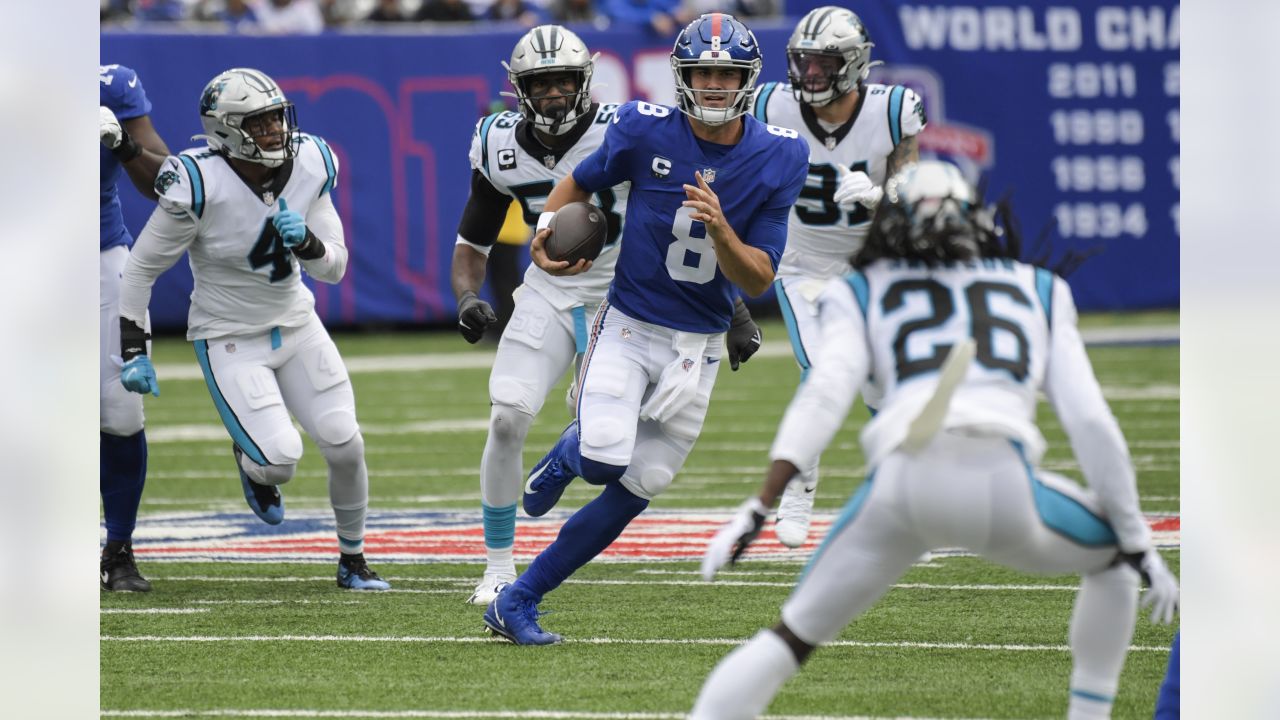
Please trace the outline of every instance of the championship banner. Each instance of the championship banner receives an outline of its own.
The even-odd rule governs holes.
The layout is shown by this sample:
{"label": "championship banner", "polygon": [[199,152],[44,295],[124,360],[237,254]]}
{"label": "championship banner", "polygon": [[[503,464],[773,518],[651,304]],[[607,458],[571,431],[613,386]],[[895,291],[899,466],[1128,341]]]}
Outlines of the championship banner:
{"label": "championship banner", "polygon": [[[919,140],[922,154],[956,161],[968,173],[987,176],[988,199],[1010,193],[1029,245],[1052,219],[1056,245],[1099,251],[1069,278],[1081,310],[1107,310],[1176,307],[1179,302],[1178,168],[1179,162],[1179,7],[1169,2],[1127,6],[1086,0],[1066,5],[926,5],[880,0],[855,7],[876,44],[871,82],[906,84],[923,97],[929,125]],[[317,36],[262,37],[237,35],[106,32],[101,37],[101,62],[135,68],[153,105],[151,120],[174,152],[199,144],[198,96],[208,79],[231,66],[254,67],[274,76],[295,106],[302,131],[326,138],[341,167],[333,198],[344,223],[351,260],[347,275],[336,287],[306,280],[316,293],[318,312],[328,325],[453,323],[456,313],[448,276],[457,225],[469,188],[468,149],[476,122],[509,86],[502,65],[523,29],[512,26],[485,24],[422,35],[413,25],[377,33],[354,30]],[[592,82],[599,101],[675,102],[667,39],[570,25],[599,57]],[[150,309],[156,329],[184,328],[192,279],[184,262],[158,280]],[[796,18],[751,23],[766,57],[760,81],[786,81],[785,45]],[[120,191],[126,226],[137,236],[154,207],[124,182]]]}

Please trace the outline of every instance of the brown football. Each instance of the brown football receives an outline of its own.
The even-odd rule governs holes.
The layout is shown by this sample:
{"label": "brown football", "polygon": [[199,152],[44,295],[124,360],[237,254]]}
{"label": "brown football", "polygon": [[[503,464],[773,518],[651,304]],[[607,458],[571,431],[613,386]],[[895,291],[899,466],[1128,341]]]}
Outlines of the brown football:
{"label": "brown football", "polygon": [[574,202],[561,207],[553,217],[549,226],[553,233],[545,241],[544,248],[547,255],[552,261],[566,261],[575,265],[580,259],[594,260],[602,250],[608,234],[608,223],[604,212],[598,207],[586,202]]}

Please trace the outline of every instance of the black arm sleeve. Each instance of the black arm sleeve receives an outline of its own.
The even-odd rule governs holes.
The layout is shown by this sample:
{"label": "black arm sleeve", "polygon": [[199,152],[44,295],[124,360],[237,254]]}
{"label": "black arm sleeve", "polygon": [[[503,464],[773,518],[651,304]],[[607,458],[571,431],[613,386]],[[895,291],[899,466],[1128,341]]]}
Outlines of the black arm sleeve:
{"label": "black arm sleeve", "polygon": [[493,246],[506,217],[512,198],[498,191],[479,170],[473,170],[470,194],[458,226],[458,235],[470,242],[482,246]]}

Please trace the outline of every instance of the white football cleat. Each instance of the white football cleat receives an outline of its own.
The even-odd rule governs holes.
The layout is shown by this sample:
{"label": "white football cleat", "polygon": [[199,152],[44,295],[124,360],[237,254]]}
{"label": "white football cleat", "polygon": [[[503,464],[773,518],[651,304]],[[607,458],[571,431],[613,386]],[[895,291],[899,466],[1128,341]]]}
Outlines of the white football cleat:
{"label": "white football cleat", "polygon": [[816,491],[816,484],[808,486],[798,481],[792,481],[787,486],[784,492],[776,515],[775,532],[779,541],[788,547],[797,548],[803,545],[807,539]]}
{"label": "white football cleat", "polygon": [[468,604],[487,606],[497,597],[500,586],[514,582],[516,578],[515,572],[486,572],[481,581],[476,587],[473,593],[467,601]]}

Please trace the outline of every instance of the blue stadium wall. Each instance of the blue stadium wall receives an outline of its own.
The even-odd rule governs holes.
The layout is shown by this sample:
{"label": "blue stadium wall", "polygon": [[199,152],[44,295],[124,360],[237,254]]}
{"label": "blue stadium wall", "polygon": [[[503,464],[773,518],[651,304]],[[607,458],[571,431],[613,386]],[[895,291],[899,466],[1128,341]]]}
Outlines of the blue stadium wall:
{"label": "blue stadium wall", "polygon": [[[1178,165],[1178,5],[1167,3],[1127,6],[1085,0],[1068,6],[920,5],[882,0],[858,5],[884,66],[873,71],[872,81],[907,84],[924,96],[930,125],[921,141],[923,155],[945,157],[989,178],[989,197],[1010,191],[1029,240],[1053,219],[1055,246],[1102,250],[1070,278],[1079,306],[1086,311],[1175,307],[1179,304]],[[451,323],[455,312],[448,273],[458,220],[468,192],[468,146],[478,116],[509,85],[501,67],[521,29],[493,24],[438,35],[335,33],[314,37],[256,37],[213,34],[103,33],[101,61],[136,68],[154,106],[152,120],[175,152],[201,131],[197,114],[198,95],[209,78],[231,66],[251,66],[273,74],[295,104],[302,129],[327,138],[343,168],[334,198],[344,223],[352,260],[344,281],[334,287],[312,282],[321,316],[331,325]],[[591,49],[602,53],[596,78],[599,96],[608,102],[631,98],[670,103],[669,39],[575,27]],[[183,328],[192,280],[184,262],[159,280],[151,306],[153,322],[160,329]],[[785,80],[785,43],[793,21],[756,24],[765,59],[762,81]],[[121,193],[127,227],[137,234],[153,207],[126,186]]]}

